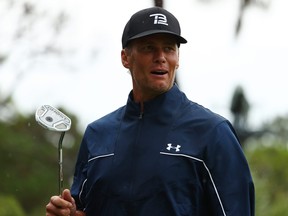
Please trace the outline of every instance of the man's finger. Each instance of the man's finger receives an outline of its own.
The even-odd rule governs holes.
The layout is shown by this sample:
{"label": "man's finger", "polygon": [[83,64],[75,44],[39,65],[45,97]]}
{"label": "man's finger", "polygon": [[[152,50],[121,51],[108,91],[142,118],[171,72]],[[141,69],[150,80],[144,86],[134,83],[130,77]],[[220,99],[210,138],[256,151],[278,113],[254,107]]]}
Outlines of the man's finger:
{"label": "man's finger", "polygon": [[73,206],[71,202],[64,199],[64,198],[57,196],[52,196],[50,202],[55,206],[59,208],[71,208]]}
{"label": "man's finger", "polygon": [[72,214],[74,215],[76,211],[76,206],[74,198],[71,196],[71,194],[70,190],[66,189],[65,189],[62,194],[62,198],[71,204],[71,206],[69,207],[71,211]]}
{"label": "man's finger", "polygon": [[75,203],[75,202],[72,196],[71,197],[71,193],[69,189],[65,189],[62,194],[63,199],[73,204]]}

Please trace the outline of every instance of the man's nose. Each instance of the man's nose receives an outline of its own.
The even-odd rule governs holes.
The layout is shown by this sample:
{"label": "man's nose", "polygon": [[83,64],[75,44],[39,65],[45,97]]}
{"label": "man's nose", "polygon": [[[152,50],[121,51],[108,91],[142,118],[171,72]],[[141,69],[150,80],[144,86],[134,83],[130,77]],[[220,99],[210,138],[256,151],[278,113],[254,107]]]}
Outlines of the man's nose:
{"label": "man's nose", "polygon": [[154,61],[158,63],[164,63],[166,60],[164,51],[161,49],[157,49],[156,51],[155,49],[154,57]]}

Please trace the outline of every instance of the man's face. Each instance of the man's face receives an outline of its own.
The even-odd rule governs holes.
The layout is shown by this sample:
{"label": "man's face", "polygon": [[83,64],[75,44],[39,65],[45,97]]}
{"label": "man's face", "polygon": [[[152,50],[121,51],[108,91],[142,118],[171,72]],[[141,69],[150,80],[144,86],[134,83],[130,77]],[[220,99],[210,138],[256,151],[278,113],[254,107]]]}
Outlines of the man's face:
{"label": "man's face", "polygon": [[177,45],[176,40],[172,35],[166,34],[156,34],[147,36],[133,40],[125,50],[122,50],[121,56],[123,65],[130,70],[132,76],[134,100],[137,101],[145,101],[153,98],[169,90],[173,85],[176,71],[179,65],[179,49]]}

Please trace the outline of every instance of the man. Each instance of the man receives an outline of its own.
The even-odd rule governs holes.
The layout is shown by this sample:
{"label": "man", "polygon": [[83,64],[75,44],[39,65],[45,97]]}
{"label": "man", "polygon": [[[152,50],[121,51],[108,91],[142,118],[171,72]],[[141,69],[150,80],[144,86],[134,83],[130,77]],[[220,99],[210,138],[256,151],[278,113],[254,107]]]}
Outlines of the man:
{"label": "man", "polygon": [[254,188],[248,165],[237,138],[231,125],[226,119],[191,101],[178,88],[174,83],[176,70],[179,66],[179,50],[180,44],[188,42],[180,35],[180,27],[176,18],[169,12],[161,8],[153,7],[136,12],[127,23],[123,32],[121,57],[123,66],[130,71],[132,79],[133,89],[129,95],[126,105],[90,124],[86,130],[79,151],[71,192],[66,188],[61,197],[53,196],[46,207],[46,216],[84,216],[223,216],[247,216],[254,215]]}

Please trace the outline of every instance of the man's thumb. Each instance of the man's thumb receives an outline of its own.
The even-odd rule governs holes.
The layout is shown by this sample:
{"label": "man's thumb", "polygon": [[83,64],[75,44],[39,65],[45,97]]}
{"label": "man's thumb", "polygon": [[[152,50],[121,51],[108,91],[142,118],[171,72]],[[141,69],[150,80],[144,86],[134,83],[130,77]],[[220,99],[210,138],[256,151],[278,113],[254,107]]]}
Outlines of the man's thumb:
{"label": "man's thumb", "polygon": [[73,197],[72,197],[69,189],[65,189],[62,193],[62,198],[67,201],[71,203],[75,202],[74,201]]}
{"label": "man's thumb", "polygon": [[76,214],[76,206],[74,198],[71,195],[71,193],[69,189],[65,189],[62,193],[62,198],[68,202],[69,204],[68,208],[70,208],[70,214],[71,216],[73,215],[75,216]]}

